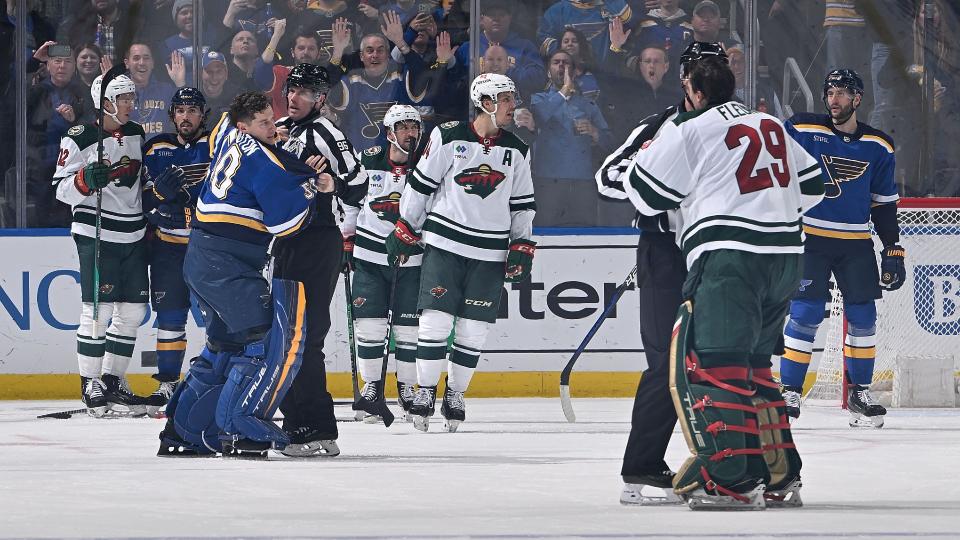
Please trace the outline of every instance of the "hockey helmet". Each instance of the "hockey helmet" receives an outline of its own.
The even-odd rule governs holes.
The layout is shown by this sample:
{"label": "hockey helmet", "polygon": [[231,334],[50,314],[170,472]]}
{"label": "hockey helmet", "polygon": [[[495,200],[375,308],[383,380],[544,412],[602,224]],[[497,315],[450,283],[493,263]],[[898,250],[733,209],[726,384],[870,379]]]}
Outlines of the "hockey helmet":
{"label": "hockey helmet", "polygon": [[[117,103],[116,98],[121,95],[129,93],[136,93],[136,87],[133,81],[126,75],[118,75],[109,82],[104,92],[103,98],[111,102],[116,109]],[[91,94],[95,108],[100,109],[100,96],[103,74],[95,78],[91,86]]]}
{"label": "hockey helmet", "polygon": [[688,79],[690,70],[695,62],[712,57],[720,58],[725,63],[729,63],[727,54],[722,44],[718,42],[709,42],[695,41],[689,44],[681,55],[679,60],[680,66],[681,79]]}
{"label": "hockey helmet", "polygon": [[499,94],[506,92],[511,92],[516,93],[516,87],[513,81],[508,77],[504,75],[492,73],[485,73],[476,77],[471,85],[470,92],[471,100],[475,106],[482,109],[482,99],[486,97],[490,98],[496,103]]}
{"label": "hockey helmet", "polygon": [[826,98],[827,91],[831,88],[845,88],[855,95],[864,95],[864,84],[862,79],[854,70],[848,69],[835,69],[826,75],[823,85],[823,98]]}
{"label": "hockey helmet", "polygon": [[307,63],[300,63],[293,67],[287,78],[286,85],[287,90],[293,87],[299,87],[309,89],[319,94],[326,94],[330,88],[330,80],[326,69],[318,65]]}
{"label": "hockey helmet", "polygon": [[422,126],[422,119],[417,109],[412,106],[408,105],[395,104],[388,109],[383,120],[384,127],[394,130],[396,124],[400,122],[409,121],[414,121]]}

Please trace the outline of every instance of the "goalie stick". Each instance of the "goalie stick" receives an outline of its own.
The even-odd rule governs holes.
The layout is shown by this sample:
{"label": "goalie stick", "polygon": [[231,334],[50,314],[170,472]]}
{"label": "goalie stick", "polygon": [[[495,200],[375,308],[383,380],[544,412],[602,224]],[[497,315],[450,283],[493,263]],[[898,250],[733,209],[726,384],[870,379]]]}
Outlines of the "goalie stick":
{"label": "goalie stick", "polygon": [[575,422],[576,418],[573,410],[569,385],[572,371],[577,360],[617,303],[623,293],[634,285],[636,281],[637,266],[635,265],[622,283],[618,286],[604,310],[575,351],[560,374],[560,399],[563,412],[568,422]]}

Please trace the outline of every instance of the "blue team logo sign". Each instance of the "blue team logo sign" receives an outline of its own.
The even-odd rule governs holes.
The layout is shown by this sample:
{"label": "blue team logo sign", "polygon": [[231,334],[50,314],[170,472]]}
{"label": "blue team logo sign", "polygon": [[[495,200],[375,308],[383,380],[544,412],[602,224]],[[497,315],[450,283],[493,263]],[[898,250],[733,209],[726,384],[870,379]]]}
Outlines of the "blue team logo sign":
{"label": "blue team logo sign", "polygon": [[836,156],[830,156],[821,154],[821,161],[824,169],[829,177],[829,181],[825,186],[825,198],[836,198],[840,196],[842,192],[842,183],[855,180],[863,176],[869,166],[869,162]]}
{"label": "blue team logo sign", "polygon": [[917,321],[924,330],[936,335],[960,335],[960,265],[919,265],[914,268],[914,309]]}

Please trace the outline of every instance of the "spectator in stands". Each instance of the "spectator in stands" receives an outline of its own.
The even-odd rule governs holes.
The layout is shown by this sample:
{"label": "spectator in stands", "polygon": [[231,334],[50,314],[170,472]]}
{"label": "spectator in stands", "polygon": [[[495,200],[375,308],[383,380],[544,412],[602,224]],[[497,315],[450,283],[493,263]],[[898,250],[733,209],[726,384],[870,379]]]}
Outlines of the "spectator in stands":
{"label": "spectator in stands", "polygon": [[[826,72],[836,69],[853,69],[862,77],[867,88],[871,88],[870,71],[871,42],[864,18],[857,10],[857,0],[832,0],[825,3],[825,15],[823,25],[825,29]],[[872,110],[874,97],[869,92],[865,92],[858,108],[858,118],[868,119]]]}
{"label": "spectator in stands", "polygon": [[[313,32],[317,35],[319,46],[319,57],[313,63],[327,67],[331,56],[333,45],[332,41],[333,25],[338,21],[343,21],[349,29],[352,38],[357,39],[364,34],[364,28],[378,29],[378,22],[369,20],[361,11],[355,2],[346,2],[342,0],[287,0],[286,8],[283,12],[285,18],[299,30],[280,43],[280,50],[286,51],[294,47],[293,39],[302,33]],[[283,62],[292,66],[298,63],[284,57]],[[354,51],[358,43],[352,41],[348,51]]]}
{"label": "spectator in stands", "polygon": [[247,31],[257,40],[268,41],[273,31],[270,22],[275,19],[272,9],[272,3],[259,0],[230,0],[222,20],[222,25],[229,33],[233,33],[234,37],[241,31]]}
{"label": "spectator in stands", "polygon": [[277,45],[284,34],[286,29],[286,19],[270,20],[270,27],[275,30],[262,54],[258,47],[257,36],[248,30],[242,30],[236,33],[231,41],[230,54],[231,60],[227,65],[229,73],[229,79],[240,92],[253,91],[263,88],[269,88],[273,80],[272,65]]}
{"label": "spectator in stands", "polygon": [[[583,32],[573,27],[568,27],[562,32],[559,42],[559,48],[570,54],[579,69],[580,74],[575,82],[584,97],[595,102],[599,101],[600,88],[597,78],[592,72],[594,61],[591,44],[587,40]],[[607,39],[609,43],[609,33]],[[610,48],[608,43],[607,50]]]}
{"label": "spectator in stands", "polygon": [[172,10],[172,15],[178,33],[168,37],[164,41],[164,57],[169,58],[172,53],[179,50],[183,53],[188,49],[192,51],[194,28],[194,22],[193,5],[192,0],[177,0],[173,3]]}
{"label": "spectator in stands", "polygon": [[[416,105],[417,101],[408,95],[403,76],[397,65],[390,60],[389,53],[390,42],[383,34],[368,34],[362,38],[359,50],[362,67],[351,69],[340,78],[339,84],[333,88],[327,103],[340,116],[340,126],[357,151],[387,144],[382,122],[384,114],[394,104],[399,103]],[[337,45],[330,63],[341,66],[342,42],[335,38]]]}
{"label": "spectator in stands", "polygon": [[[156,134],[168,132],[173,130],[173,126],[170,122],[168,111],[169,100],[177,88],[172,84],[164,80],[158,80],[153,76],[155,64],[151,49],[146,43],[133,43],[128,49],[125,55],[124,62],[137,89],[137,98],[131,120],[140,123],[148,137]],[[184,84],[183,79],[185,75],[182,58],[173,62],[168,74],[180,84]]]}
{"label": "spectator in stands", "polygon": [[[867,27],[872,39],[870,75],[872,95],[874,107],[867,123],[873,127],[891,135],[899,147],[900,139],[892,133],[894,126],[891,121],[893,116],[903,114],[902,110],[903,104],[895,100],[893,91],[880,84],[880,73],[890,57],[894,55],[901,59],[900,63],[904,67],[912,62],[913,36],[913,23],[918,7],[918,0],[878,0],[870,3],[861,3],[856,6],[868,23]],[[898,151],[897,161],[898,169],[902,161]]]}
{"label": "spectator in stands", "polygon": [[214,51],[208,51],[202,56],[201,87],[212,118],[218,118],[222,112],[227,112],[234,97],[240,93],[236,86],[230,83],[226,60],[222,53]]}
{"label": "spectator in stands", "polygon": [[87,43],[93,43],[100,47],[105,56],[116,61],[116,55],[122,51],[115,50],[118,45],[132,41],[132,37],[136,35],[141,23],[141,20],[133,20],[125,4],[121,4],[116,0],[91,0],[63,21],[57,31],[57,42],[75,47]]}
{"label": "spectator in stands", "polygon": [[30,226],[49,227],[66,226],[70,221],[70,213],[56,203],[55,188],[51,183],[59,150],[59,140],[73,124],[91,120],[90,111],[85,108],[83,95],[86,88],[75,80],[76,67],[72,53],[62,56],[48,56],[49,49],[53,42],[47,42],[35,53],[35,58],[46,63],[47,76],[29,89],[27,96],[27,117],[26,136],[27,158],[27,201],[34,206],[28,218]]}
{"label": "spectator in stands", "polygon": [[692,13],[691,24],[693,31],[692,38],[685,43],[681,50],[685,49],[687,44],[691,41],[698,41],[714,43],[720,41],[721,14],[719,6],[712,0],[701,0],[695,6]]}
{"label": "spectator in stands", "polygon": [[[320,39],[316,31],[302,30],[296,36],[289,53],[294,65],[304,63],[319,64],[320,52]],[[276,120],[287,115],[287,104],[285,84],[292,67],[275,63],[272,67],[273,81],[267,93],[271,99],[274,116]]]}
{"label": "spectator in stands", "polygon": [[[757,111],[764,112],[783,119],[786,115],[770,83],[769,78],[761,78],[756,81],[755,97],[756,103],[754,107]],[[735,76],[735,91],[734,98],[745,104],[746,96],[745,56],[743,45],[737,43],[727,46],[729,65]]]}
{"label": "spectator in stands", "polygon": [[584,43],[588,42],[601,61],[606,56],[610,44],[608,32],[609,21],[614,18],[620,19],[622,23],[627,24],[632,20],[632,10],[624,0],[589,1],[575,0],[560,0],[549,7],[543,14],[537,36],[540,47],[540,53],[545,57],[562,46],[559,38],[567,28],[574,28],[580,32],[582,36],[588,36]]}
{"label": "spectator in stands", "polygon": [[89,43],[74,48],[73,51],[77,74],[76,78],[76,82],[84,87],[83,99],[84,103],[84,109],[88,111],[93,111],[94,106],[90,90],[93,80],[103,72],[101,65],[102,53],[99,48],[95,44]]}
{"label": "spectator in stands", "polygon": [[671,66],[677,65],[685,43],[688,43],[693,33],[693,29],[688,19],[687,13],[679,7],[679,0],[660,0],[659,8],[650,10],[640,25],[640,32],[637,38],[637,47],[629,47],[633,50],[638,50],[650,45],[658,46],[667,51]]}
{"label": "spectator in stands", "polygon": [[[541,90],[546,82],[545,70],[537,48],[532,42],[517,35],[511,31],[512,18],[511,9],[514,4],[504,0],[484,0],[481,4],[480,28],[482,32],[479,38],[479,55],[482,57],[490,43],[495,43],[503,47],[507,52],[511,67],[507,74],[514,82],[522,95],[530,95]],[[469,71],[470,43],[466,42],[459,46],[455,54],[456,67],[463,72]]]}
{"label": "spectator in stands", "polygon": [[[423,131],[427,132],[440,121],[436,120],[435,107],[449,89],[446,84],[448,77],[448,67],[453,54],[449,34],[445,32],[438,34],[436,22],[431,14],[422,12],[408,23],[407,30],[418,28],[413,32],[405,32],[398,14],[387,11],[384,16],[385,25],[383,29],[387,38],[395,45],[391,54],[393,60],[401,66],[404,79],[420,114],[424,125]],[[412,42],[408,45],[405,38],[409,35],[413,35]],[[442,121],[452,119],[444,117]]]}
{"label": "spectator in stands", "polygon": [[546,90],[532,96],[530,108],[540,135],[534,146],[532,170],[538,198],[538,209],[535,226],[594,226],[597,222],[598,199],[593,177],[592,148],[597,147],[603,151],[611,149],[612,142],[607,124],[597,105],[580,94],[575,82],[578,69],[569,53],[558,49],[548,57],[550,84]]}

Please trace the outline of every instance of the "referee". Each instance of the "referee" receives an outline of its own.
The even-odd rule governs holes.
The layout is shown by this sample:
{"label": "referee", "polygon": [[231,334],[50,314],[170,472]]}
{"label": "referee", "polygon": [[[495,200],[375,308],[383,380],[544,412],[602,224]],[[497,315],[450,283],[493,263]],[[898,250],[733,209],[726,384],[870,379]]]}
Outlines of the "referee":
{"label": "referee", "polygon": [[283,429],[291,436],[291,443],[281,453],[297,457],[338,455],[340,451],[336,442],[338,433],[332,397],[327,389],[323,344],[331,325],[330,308],[341,266],[343,240],[334,215],[334,194],[344,202],[357,205],[366,192],[367,176],[351,145],[342,132],[320,114],[330,86],[328,74],[323,67],[303,62],[292,69],[286,81],[286,92],[289,116],[279,119],[277,123],[281,137],[287,136],[282,147],[304,161],[318,155],[326,159],[326,169],[334,178],[337,186],[335,194],[317,193],[316,210],[308,229],[297,235],[276,240],[273,247],[275,277],[299,281],[304,284],[306,296],[307,333],[302,365],[280,408],[284,416]]}

